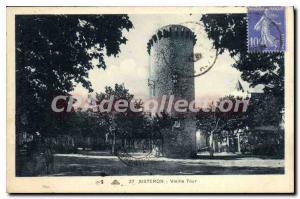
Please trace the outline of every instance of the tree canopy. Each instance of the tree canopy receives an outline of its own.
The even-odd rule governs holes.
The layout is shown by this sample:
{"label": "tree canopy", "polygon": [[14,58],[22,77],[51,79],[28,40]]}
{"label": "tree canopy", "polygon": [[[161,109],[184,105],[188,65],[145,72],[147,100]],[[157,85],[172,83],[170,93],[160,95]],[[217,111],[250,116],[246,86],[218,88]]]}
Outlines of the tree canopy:
{"label": "tree canopy", "polygon": [[[24,125],[22,129],[24,131],[26,126],[33,131],[39,130],[44,126],[45,128],[50,121],[45,121],[46,115],[55,120],[50,113],[51,101],[54,96],[67,94],[74,89],[75,84],[80,83],[85,88],[92,92],[91,83],[88,78],[88,72],[95,67],[106,69],[104,56],[116,56],[120,51],[120,45],[125,44],[127,40],[122,33],[125,30],[129,31],[133,26],[127,15],[16,15],[16,90],[17,94],[16,105],[17,108],[16,115],[17,124]],[[17,121],[24,117],[23,121]],[[31,122],[23,122],[26,120]]]}

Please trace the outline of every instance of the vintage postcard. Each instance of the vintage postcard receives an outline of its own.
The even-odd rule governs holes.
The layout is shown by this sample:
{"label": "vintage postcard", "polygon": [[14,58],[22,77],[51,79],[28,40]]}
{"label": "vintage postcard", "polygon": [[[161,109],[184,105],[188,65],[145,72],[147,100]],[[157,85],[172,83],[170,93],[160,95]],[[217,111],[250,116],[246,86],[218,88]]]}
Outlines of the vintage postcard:
{"label": "vintage postcard", "polygon": [[294,193],[294,7],[7,7],[7,192],[12,193]]}

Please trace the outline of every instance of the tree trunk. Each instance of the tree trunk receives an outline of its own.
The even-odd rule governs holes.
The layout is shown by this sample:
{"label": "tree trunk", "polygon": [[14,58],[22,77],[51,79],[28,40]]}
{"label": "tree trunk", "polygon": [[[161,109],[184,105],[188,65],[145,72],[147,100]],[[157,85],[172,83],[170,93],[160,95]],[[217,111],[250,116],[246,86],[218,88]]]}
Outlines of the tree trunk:
{"label": "tree trunk", "polygon": [[212,158],[214,154],[214,134],[212,131],[209,139],[209,153]]}
{"label": "tree trunk", "polygon": [[115,150],[116,136],[114,131],[113,136],[112,149],[112,155],[115,155]]}
{"label": "tree trunk", "polygon": [[238,154],[241,154],[241,146],[240,141],[241,143],[240,137],[240,133],[238,130],[237,135],[237,150]]}
{"label": "tree trunk", "polygon": [[152,138],[150,138],[149,143],[149,147],[151,152],[153,148],[153,143]]}

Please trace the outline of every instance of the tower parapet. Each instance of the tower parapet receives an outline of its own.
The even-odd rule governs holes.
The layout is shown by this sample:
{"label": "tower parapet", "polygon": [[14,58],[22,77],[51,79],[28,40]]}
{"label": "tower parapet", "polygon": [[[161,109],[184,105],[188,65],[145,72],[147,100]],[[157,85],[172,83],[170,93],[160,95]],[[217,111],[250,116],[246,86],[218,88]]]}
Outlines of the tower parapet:
{"label": "tower parapet", "polygon": [[167,25],[157,30],[155,34],[152,36],[147,44],[147,52],[150,54],[151,47],[157,42],[163,38],[183,38],[192,40],[194,45],[196,42],[196,35],[188,28],[184,26],[180,25]]}

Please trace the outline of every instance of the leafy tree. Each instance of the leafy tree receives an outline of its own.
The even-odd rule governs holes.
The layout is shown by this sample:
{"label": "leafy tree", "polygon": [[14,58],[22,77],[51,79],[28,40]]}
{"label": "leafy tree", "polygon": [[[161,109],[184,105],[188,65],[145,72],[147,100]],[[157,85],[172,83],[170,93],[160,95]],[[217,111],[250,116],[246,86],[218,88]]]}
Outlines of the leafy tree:
{"label": "leafy tree", "polygon": [[[248,119],[247,113],[243,112],[243,104],[236,104],[237,100],[241,100],[243,99],[231,96],[228,96],[221,98],[208,106],[210,107],[201,108],[196,117],[197,121],[197,127],[204,133],[209,137],[209,148],[210,156],[214,156],[213,155],[215,151],[214,145],[214,141],[217,139],[223,139],[225,135],[226,137],[233,136],[238,129],[243,129],[247,127],[245,124]],[[223,108],[226,109],[228,108],[229,110],[225,112],[220,109],[220,103],[222,103]],[[232,105],[232,109],[229,109],[229,102],[227,101],[231,101]],[[227,133],[226,135],[221,132],[226,131]],[[236,109],[235,111],[235,107],[239,107]]]}
{"label": "leafy tree", "polygon": [[53,122],[58,129],[64,116],[52,113],[50,108],[53,97],[59,95],[65,95],[74,89],[75,83],[81,83],[87,90],[92,91],[91,83],[88,79],[88,72],[95,67],[106,69],[106,65],[104,60],[104,56],[116,56],[120,51],[120,45],[125,44],[127,39],[123,35],[123,29],[129,31],[133,26],[127,15],[17,15],[16,20],[16,90],[17,94],[16,105],[16,117],[17,131],[25,131],[29,132],[40,131],[40,134],[55,128],[49,123]]}
{"label": "leafy tree", "polygon": [[[253,140],[249,143],[251,148],[254,149],[251,151],[258,154],[273,155],[279,155],[279,156],[284,154],[284,133],[281,126],[283,119],[282,121],[283,116],[276,107],[278,107],[278,100],[271,95],[263,93],[256,97],[251,99],[247,114],[248,119],[246,123],[245,121],[245,126],[249,127],[250,133],[249,131],[246,140]],[[273,129],[273,134],[267,133],[262,133],[259,129],[269,129]],[[260,143],[263,143],[260,147]]]}
{"label": "leafy tree", "polygon": [[105,99],[108,100],[109,100],[111,96],[114,96],[114,99],[112,100],[118,100],[123,99],[128,101],[132,100],[134,96],[133,95],[129,93],[129,90],[125,88],[124,84],[115,84],[113,88],[109,86],[106,86],[105,88],[105,92],[103,93],[96,93],[96,97],[99,102]]}
{"label": "leafy tree", "polygon": [[279,112],[281,112],[284,106],[284,54],[280,52],[268,53],[248,53],[247,48],[247,18],[246,14],[208,14],[202,16],[201,20],[208,35],[209,39],[213,39],[213,44],[220,54],[228,51],[231,57],[237,61],[232,66],[242,72],[242,79],[250,83],[250,86],[254,87],[260,84],[264,85],[264,92],[274,97],[278,102],[278,107],[273,107]]}
{"label": "leafy tree", "polygon": [[[101,113],[97,114],[99,119],[102,118],[103,121],[106,121],[107,129],[109,129],[109,135],[113,138],[112,151],[113,155],[118,147],[125,147],[124,141],[126,140],[128,144],[125,146],[128,148],[132,147],[134,141],[138,139],[149,140],[149,146],[152,151],[152,147],[158,145],[154,142],[160,140],[160,143],[163,143],[162,138],[161,129],[163,128],[170,127],[172,123],[172,118],[162,112],[162,116],[151,116],[143,112],[144,105],[142,100],[134,99],[134,95],[130,94],[129,90],[125,88],[124,84],[115,84],[115,87],[106,87],[105,92],[96,94],[97,101],[98,105],[102,100],[107,100],[114,96],[114,102],[121,99],[126,100],[129,105],[130,101],[136,109],[140,109],[142,111],[135,112],[128,108],[125,112],[119,112],[115,111],[108,113]],[[118,146],[116,143],[117,139],[122,141],[122,146]]]}
{"label": "leafy tree", "polygon": [[[245,120],[243,125],[249,127],[250,131],[256,127],[265,126],[274,126],[279,128],[279,126],[282,121],[282,114],[284,111],[284,52],[260,53],[248,53],[247,48],[247,14],[210,14],[208,15],[203,15],[200,21],[202,21],[209,38],[212,39],[213,43],[219,54],[223,54],[226,50],[232,58],[236,60],[233,66],[242,72],[241,76],[243,80],[249,82],[251,87],[254,87],[260,84],[264,86],[264,93],[258,98],[252,96],[250,102],[249,110],[247,112],[247,120]],[[283,136],[279,134],[278,139],[279,146],[281,146]],[[280,129],[278,132],[282,132]]]}
{"label": "leafy tree", "polygon": [[[137,138],[143,138],[147,136],[146,125],[146,120],[144,114],[141,112],[132,112],[129,108],[124,112],[116,112],[112,107],[112,112],[106,113],[99,113],[97,118],[101,118],[104,122],[105,120],[110,134],[113,138],[112,149],[112,153],[115,154],[116,152],[116,139],[122,139],[122,145],[124,145],[124,141],[127,140],[132,141]],[[125,88],[124,84],[115,84],[114,88],[109,86],[105,87],[105,92],[96,94],[97,101],[98,105],[103,100],[109,100],[113,95],[113,104],[118,100],[125,100],[129,103],[133,102],[135,107],[139,109],[142,105],[142,102],[139,100],[134,100],[134,95],[130,94],[129,90]]]}

